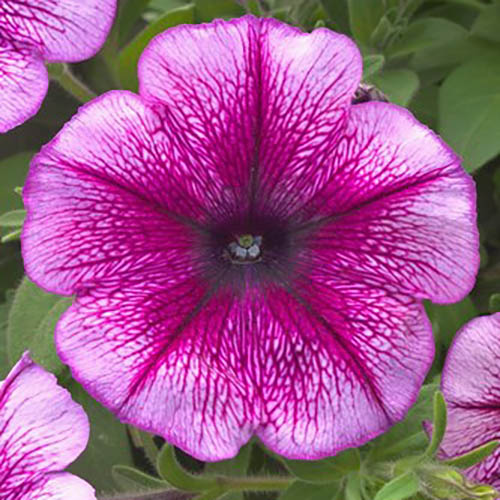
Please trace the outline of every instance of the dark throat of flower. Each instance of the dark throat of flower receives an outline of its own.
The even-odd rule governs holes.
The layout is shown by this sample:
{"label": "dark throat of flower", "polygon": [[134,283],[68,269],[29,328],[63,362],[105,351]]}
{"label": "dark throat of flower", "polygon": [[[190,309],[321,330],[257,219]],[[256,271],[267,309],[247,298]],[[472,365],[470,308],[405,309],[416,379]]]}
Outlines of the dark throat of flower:
{"label": "dark throat of flower", "polygon": [[222,285],[227,284],[237,291],[242,291],[250,287],[260,286],[267,283],[278,284],[288,280],[297,268],[297,264],[302,247],[302,238],[295,237],[293,229],[287,221],[280,218],[269,216],[254,216],[239,220],[229,220],[213,225],[202,243],[202,254],[205,261],[206,276],[211,281],[218,281]]}

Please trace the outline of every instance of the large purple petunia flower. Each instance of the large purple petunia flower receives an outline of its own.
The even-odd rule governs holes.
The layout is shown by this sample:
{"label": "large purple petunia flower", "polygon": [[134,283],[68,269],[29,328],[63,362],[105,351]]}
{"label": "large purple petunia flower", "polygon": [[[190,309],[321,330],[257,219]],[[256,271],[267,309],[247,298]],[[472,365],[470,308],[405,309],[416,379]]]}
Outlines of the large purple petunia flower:
{"label": "large purple petunia flower", "polygon": [[81,500],[95,500],[94,490],[89,484],[77,477],[61,471],[77,458],[86,446],[89,434],[89,424],[83,409],[71,399],[68,391],[57,385],[56,378],[32,362],[26,353],[4,381],[0,381],[0,500]]}
{"label": "large purple petunia flower", "polygon": [[[500,440],[500,312],[491,316],[476,318],[464,326],[457,335],[447,355],[442,377],[441,387],[448,406],[448,423],[444,439],[441,445],[442,458],[452,458],[466,453],[493,440]],[[466,470],[466,474],[472,481],[489,484],[500,490],[500,450],[497,449],[492,455],[482,462]]]}
{"label": "large purple petunia flower", "polygon": [[416,396],[433,356],[433,336],[419,299],[427,298],[444,303],[461,299],[472,287],[478,262],[474,185],[452,151],[405,110],[385,103],[350,104],[361,75],[361,56],[350,39],[321,28],[308,35],[274,20],[247,16],[233,21],[173,28],[156,37],[145,51],[139,64],[140,96],[124,91],[111,92],[87,105],[34,160],[24,191],[28,214],[22,239],[27,274],[41,286],[55,293],[78,295],[74,304],[59,322],[56,335],[59,354],[86,389],[122,419],[160,435],[203,460],[231,457],[254,433],[274,451],[293,458],[319,458],[373,438],[403,417]]}
{"label": "large purple petunia flower", "polygon": [[48,78],[44,62],[74,62],[86,59],[94,55],[103,44],[113,21],[117,0],[1,0],[0,5],[0,132],[5,132],[19,125],[37,113],[46,94],[48,86]]}

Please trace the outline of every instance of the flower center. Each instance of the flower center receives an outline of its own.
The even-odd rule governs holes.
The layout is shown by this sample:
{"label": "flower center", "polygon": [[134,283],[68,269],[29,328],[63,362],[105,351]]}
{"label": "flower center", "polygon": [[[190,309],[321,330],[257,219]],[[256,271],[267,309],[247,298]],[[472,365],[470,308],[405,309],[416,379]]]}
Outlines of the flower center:
{"label": "flower center", "polygon": [[230,259],[233,264],[249,264],[257,262],[261,260],[262,244],[262,236],[258,235],[256,236],[249,234],[244,234],[237,237],[235,241],[231,241],[224,250],[225,256]]}

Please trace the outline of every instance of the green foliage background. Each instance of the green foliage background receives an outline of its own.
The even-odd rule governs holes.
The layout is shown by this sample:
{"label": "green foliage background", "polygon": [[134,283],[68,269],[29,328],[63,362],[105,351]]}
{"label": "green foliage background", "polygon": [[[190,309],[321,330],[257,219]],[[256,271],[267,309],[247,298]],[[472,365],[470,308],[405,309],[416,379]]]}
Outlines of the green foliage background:
{"label": "green foliage background", "polygon": [[[116,21],[107,43],[95,58],[72,66],[72,72],[97,94],[116,88],[137,89],[136,65],[142,50],[157,33],[177,24],[206,22],[216,18],[236,17],[248,13],[275,17],[308,31],[322,25],[355,38],[364,58],[364,80],[382,90],[392,102],[408,107],[420,120],[439,133],[463,158],[463,165],[474,177],[477,185],[481,248],[481,267],[476,286],[471,295],[458,304],[446,306],[426,305],[435,333],[437,353],[428,381],[439,375],[446,352],[458,328],[472,317],[500,309],[500,0],[193,0],[121,0]],[[24,350],[30,349],[35,360],[57,375],[89,414],[92,425],[91,445],[71,470],[88,480],[100,491],[130,490],[141,486],[154,487],[158,478],[143,476],[131,467],[135,465],[145,473],[154,474],[151,462],[156,460],[159,445],[151,437],[127,428],[85,393],[58,359],[54,349],[53,333],[56,321],[72,300],[47,294],[24,277],[18,236],[24,215],[21,198],[14,188],[22,186],[32,157],[77,110],[80,103],[54,81],[42,108],[33,119],[0,138],[0,234],[3,239],[0,248],[0,379],[5,375]],[[178,458],[192,471],[204,469],[214,474],[240,475],[288,471],[298,480],[281,495],[281,500],[325,499],[372,500],[375,485],[363,479],[363,455],[372,459],[393,458],[426,446],[427,438],[420,427],[422,419],[432,417],[431,396],[436,386],[428,385],[424,389],[420,400],[407,419],[370,445],[365,455],[354,452],[337,459],[314,464],[293,461],[284,464],[250,445],[233,461],[205,466],[181,454]],[[411,492],[412,477],[406,477],[407,497],[389,490],[382,499],[425,498],[419,493]],[[331,484],[333,476],[343,478],[342,488]],[[241,493],[230,493],[234,500],[244,498]]]}

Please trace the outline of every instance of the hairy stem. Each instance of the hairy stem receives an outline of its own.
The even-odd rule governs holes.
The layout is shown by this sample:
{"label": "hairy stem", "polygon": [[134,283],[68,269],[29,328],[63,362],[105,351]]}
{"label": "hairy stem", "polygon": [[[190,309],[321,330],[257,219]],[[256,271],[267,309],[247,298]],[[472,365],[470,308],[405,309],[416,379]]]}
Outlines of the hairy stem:
{"label": "hairy stem", "polygon": [[73,74],[67,64],[53,63],[55,64],[48,64],[47,69],[51,80],[58,82],[63,88],[77,100],[83,103],[85,103],[95,98],[96,94],[91,90],[80,80]]}

